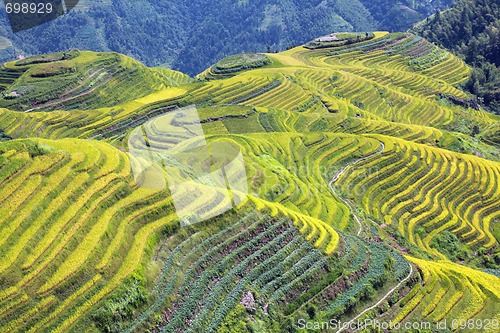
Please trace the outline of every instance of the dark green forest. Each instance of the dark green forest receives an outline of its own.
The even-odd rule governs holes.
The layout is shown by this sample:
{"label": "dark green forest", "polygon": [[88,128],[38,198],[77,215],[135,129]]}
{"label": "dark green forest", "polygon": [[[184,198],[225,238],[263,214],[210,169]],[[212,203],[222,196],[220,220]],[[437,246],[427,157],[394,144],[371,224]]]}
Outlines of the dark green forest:
{"label": "dark green forest", "polygon": [[498,0],[460,0],[446,11],[438,12],[421,24],[417,25],[414,30],[427,39],[451,50],[474,68],[471,78],[464,86],[467,90],[479,97],[487,108],[500,115],[500,4]]}
{"label": "dark green forest", "polygon": [[114,51],[129,55],[151,66],[165,65],[192,75],[196,74],[228,55],[245,52],[259,52],[283,50],[290,46],[304,43],[315,37],[338,31],[405,30],[435,11],[436,8],[444,8],[453,0],[403,0],[399,1],[387,0],[227,0],[201,0],[197,1],[177,0],[111,0],[107,1],[85,0],[84,5],[45,25],[15,34],[11,30],[4,10],[0,15],[0,36],[6,37],[14,46],[2,49],[0,44],[0,60],[10,60],[18,54],[28,55],[59,51],[75,48],[99,51]]}

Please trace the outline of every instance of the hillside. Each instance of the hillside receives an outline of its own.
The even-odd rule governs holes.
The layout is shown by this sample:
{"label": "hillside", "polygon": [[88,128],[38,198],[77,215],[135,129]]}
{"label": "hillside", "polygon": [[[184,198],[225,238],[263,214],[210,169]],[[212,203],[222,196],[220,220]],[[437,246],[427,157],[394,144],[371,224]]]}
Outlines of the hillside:
{"label": "hillside", "polygon": [[[500,249],[500,150],[481,134],[499,129],[499,119],[477,106],[469,95],[457,88],[471,76],[471,70],[462,60],[422,38],[409,33],[339,34],[332,41],[311,43],[279,53],[233,55],[214,64],[192,81],[177,81],[177,85],[150,93],[149,83],[130,85],[128,96],[140,96],[109,107],[106,102],[84,111],[64,102],[64,95],[54,95],[60,109],[20,112],[9,106],[0,109],[0,131],[8,141],[0,142],[0,286],[0,331],[20,332],[304,332],[307,325],[334,319],[349,323],[367,318],[405,323],[446,321],[451,332],[477,332],[476,328],[456,326],[469,320],[500,321]],[[172,82],[145,67],[129,79]],[[226,162],[233,161],[224,165],[223,186],[214,170],[213,159]],[[91,90],[80,102],[90,106],[102,94]],[[234,162],[232,147],[237,147],[245,167]],[[376,332],[375,327],[359,327],[359,331]],[[189,187],[164,186],[189,182]],[[1,70],[0,83],[9,78]],[[207,173],[193,182],[199,172]],[[203,153],[204,143],[211,154]]]}
{"label": "hillside", "polygon": [[480,0],[468,1],[462,0],[456,2],[450,9],[433,16],[412,28],[415,32],[433,42],[451,50],[474,68],[471,78],[465,85],[466,89],[482,99],[485,105],[493,112],[500,114],[500,21],[500,6],[496,0]]}
{"label": "hillside", "polygon": [[[166,0],[112,1],[82,0],[75,10],[43,26],[15,34],[11,32],[4,9],[0,11],[0,36],[7,38],[7,43],[0,42],[0,61],[13,60],[18,54],[33,55],[42,53],[66,51],[71,48],[99,51],[114,51],[129,55],[150,66],[166,64],[192,76],[224,57],[245,51],[264,52],[269,47],[273,50],[283,50],[291,45],[299,45],[311,39],[333,31],[357,31],[381,29],[395,31],[405,30],[431,13],[450,4],[452,0],[402,0],[396,5],[393,1],[381,0],[374,1],[362,0],[290,0],[276,1],[264,0],[235,2],[226,0],[206,1]],[[395,14],[399,19],[393,20]]]}
{"label": "hillside", "polygon": [[[27,111],[76,108],[85,109],[116,105],[131,100],[190,81],[187,75],[163,68],[147,68],[135,60],[115,53],[97,53],[86,51],[71,50],[66,52],[62,52],[33,57],[6,63],[0,69],[0,74],[3,78],[0,84],[0,107],[5,107],[17,110]],[[140,85],[142,90],[136,89],[136,85]]]}

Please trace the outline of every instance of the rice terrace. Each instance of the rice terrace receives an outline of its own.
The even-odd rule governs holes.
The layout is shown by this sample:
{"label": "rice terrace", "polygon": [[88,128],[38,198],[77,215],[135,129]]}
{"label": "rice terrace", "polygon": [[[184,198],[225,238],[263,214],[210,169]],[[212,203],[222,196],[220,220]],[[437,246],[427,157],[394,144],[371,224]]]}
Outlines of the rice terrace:
{"label": "rice terrace", "polygon": [[[174,70],[146,66],[127,56],[116,53],[71,50],[7,62],[0,69],[0,332],[496,332],[500,332],[500,116],[487,112],[459,85],[470,78],[472,69],[455,55],[412,33],[362,32],[325,36],[282,52],[230,55],[193,78]],[[141,175],[132,172],[134,166],[147,161],[129,153],[131,139],[146,157],[153,148],[161,150],[197,149],[201,138],[185,134],[194,132],[194,126],[201,126],[208,149],[225,144],[237,147],[244,161],[244,173],[225,161],[223,180],[243,179],[247,193],[201,181],[184,191],[156,185],[160,178],[191,179],[196,165],[210,173],[216,169],[207,164],[214,155],[185,156],[185,164],[175,162],[176,170],[146,164]],[[197,199],[182,201],[195,223],[183,223],[176,210],[177,197],[190,194]],[[191,118],[172,113],[195,106],[198,117],[196,125]],[[404,324],[429,323],[424,329]],[[400,326],[377,327],[375,322]],[[341,322],[346,326],[328,327]]]}

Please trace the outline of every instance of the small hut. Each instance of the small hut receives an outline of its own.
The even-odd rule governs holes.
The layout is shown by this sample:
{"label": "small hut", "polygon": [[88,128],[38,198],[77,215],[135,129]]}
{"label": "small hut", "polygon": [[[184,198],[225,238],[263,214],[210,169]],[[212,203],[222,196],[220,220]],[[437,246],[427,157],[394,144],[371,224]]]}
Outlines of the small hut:
{"label": "small hut", "polygon": [[323,42],[330,42],[339,41],[338,37],[334,35],[335,36],[324,36],[317,39],[316,40],[316,41]]}

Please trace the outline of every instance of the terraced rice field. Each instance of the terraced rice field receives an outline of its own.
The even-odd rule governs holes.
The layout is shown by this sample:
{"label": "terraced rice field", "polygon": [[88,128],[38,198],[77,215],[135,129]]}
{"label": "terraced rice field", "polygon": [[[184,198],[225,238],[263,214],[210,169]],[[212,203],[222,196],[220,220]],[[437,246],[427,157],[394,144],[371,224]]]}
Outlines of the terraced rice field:
{"label": "terraced rice field", "polygon": [[[471,70],[455,56],[412,34],[376,32],[373,39],[349,45],[311,50],[301,47],[259,57],[259,67],[238,62],[237,69],[220,75],[209,68],[194,80],[181,73],[162,68],[149,69],[122,55],[100,53],[51,54],[17,63],[9,63],[0,68],[0,134],[9,141],[0,142],[0,332],[294,332],[300,319],[310,323],[335,319],[347,322],[368,318],[399,322],[429,321],[434,324],[446,319],[452,332],[477,332],[469,327],[451,327],[452,321],[500,320],[499,267],[500,153],[489,135],[498,125],[498,119],[484,112],[457,86],[469,76]],[[133,146],[147,154],[151,147],[173,150],[203,142],[209,145],[227,143],[239,148],[244,161],[248,193],[229,197],[208,181],[193,187],[192,192],[207,194],[186,203],[188,211],[212,218],[185,227],[178,217],[170,190],[140,179],[155,171],[166,178],[164,165],[137,177],[130,166],[141,162],[129,155],[131,133],[142,133],[141,145]],[[199,122],[173,117],[171,112],[195,104]],[[190,167],[180,168],[174,174],[181,181],[189,178]],[[205,137],[189,140],[199,123]],[[238,170],[227,167],[225,178],[239,176]],[[80,82],[74,73],[92,73]],[[189,167],[208,161],[192,158]],[[475,125],[482,135],[470,136]],[[371,332],[366,326],[357,330]]]}
{"label": "terraced rice field", "polygon": [[[489,222],[497,216],[498,193],[495,192],[495,184],[500,171],[497,163],[492,163],[466,155],[448,154],[440,150],[400,140],[380,138],[385,144],[386,148],[381,156],[365,160],[354,167],[339,180],[342,190],[347,193],[362,206],[365,212],[383,223],[396,223],[401,234],[408,238],[410,243],[424,247],[431,251],[429,244],[434,236],[444,230],[451,230],[468,245],[479,245],[489,248],[498,243],[491,233]],[[375,168],[369,177],[363,170],[369,168]],[[424,236],[417,233],[417,228],[424,228]]]}
{"label": "terraced rice field", "polygon": [[[103,106],[111,106],[136,99],[156,91],[186,83],[191,80],[188,76],[178,72],[161,68],[148,68],[131,58],[113,53],[99,53],[74,50],[40,57],[33,57],[4,64],[0,69],[4,78],[1,82],[1,91],[5,92],[0,101],[0,106],[16,110],[31,111],[62,109],[75,109],[84,110],[97,108]],[[136,89],[137,84],[141,85],[142,89]]]}
{"label": "terraced rice field", "polygon": [[[409,259],[420,267],[423,273],[423,284],[416,287],[419,292],[413,292],[405,297],[394,320],[401,321],[409,317],[424,318],[434,322],[442,321],[445,317],[456,319],[461,325],[477,318],[499,319],[499,315],[495,308],[497,304],[494,299],[499,297],[497,287],[498,282],[494,276],[455,264],[440,261],[432,262],[411,258]],[[464,330],[472,331],[469,326]]]}
{"label": "terraced rice field", "polygon": [[[2,164],[2,209],[6,212],[2,217],[1,227],[2,239],[2,251],[1,274],[5,282],[2,294],[2,327],[8,331],[18,330],[20,322],[31,327],[32,332],[61,320],[63,314],[76,313],[85,307],[82,301],[92,294],[97,301],[135,269],[142,255],[140,251],[122,257],[115,252],[122,246],[143,248],[149,234],[162,225],[174,222],[170,199],[164,194],[132,188],[129,163],[125,154],[117,154],[114,148],[105,143],[67,139],[58,141],[38,141],[38,145],[51,153],[31,157],[27,146],[34,145],[29,140],[2,144],[2,152],[7,148],[12,156]],[[124,232],[125,229],[137,230],[138,234],[130,239]],[[35,315],[26,310],[41,306]],[[122,242],[125,237],[131,241],[128,245]],[[141,240],[138,235],[146,233]],[[20,311],[27,316],[19,316]]]}

